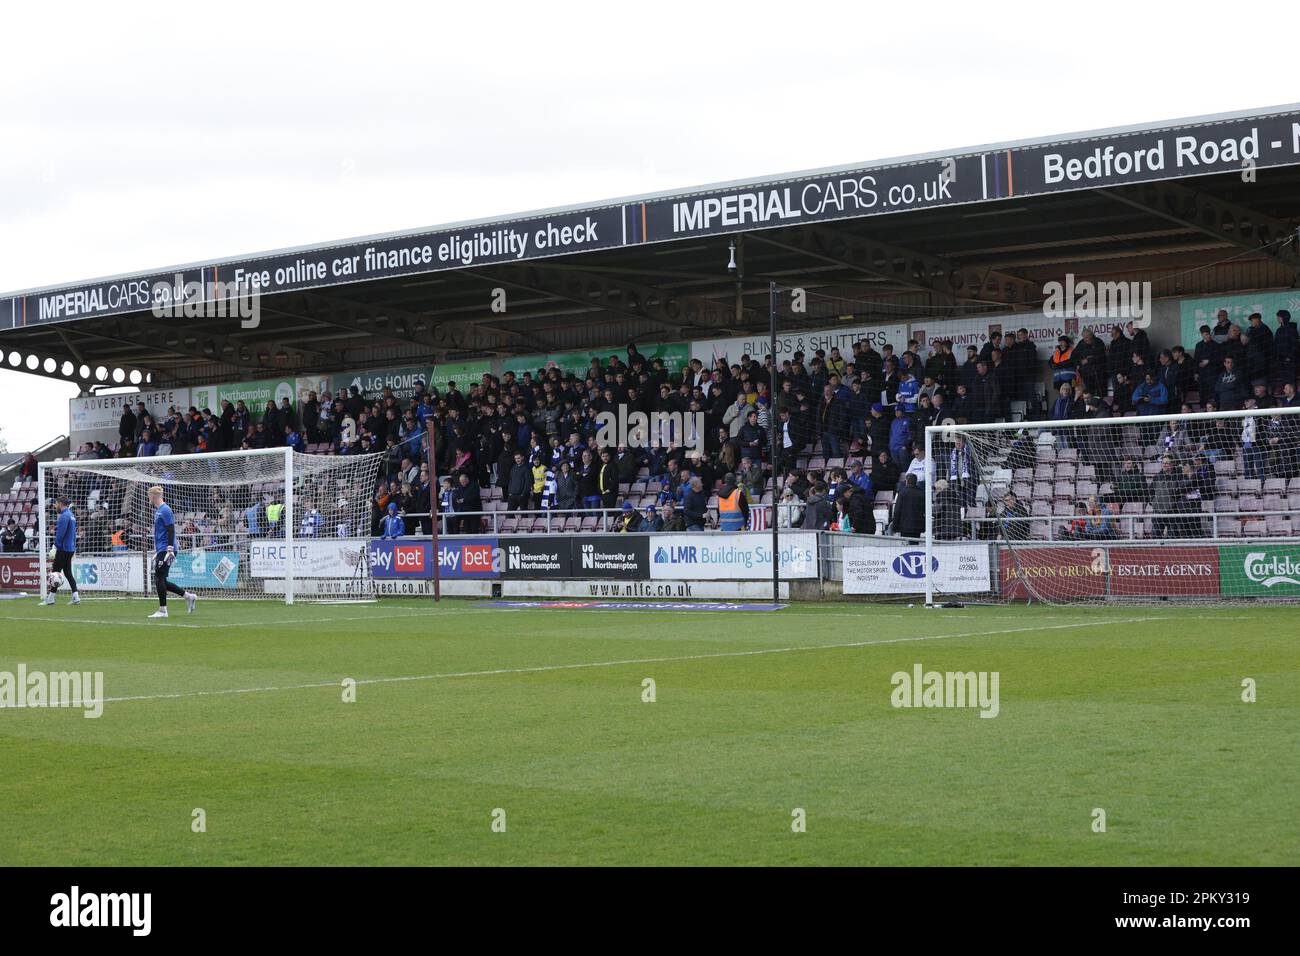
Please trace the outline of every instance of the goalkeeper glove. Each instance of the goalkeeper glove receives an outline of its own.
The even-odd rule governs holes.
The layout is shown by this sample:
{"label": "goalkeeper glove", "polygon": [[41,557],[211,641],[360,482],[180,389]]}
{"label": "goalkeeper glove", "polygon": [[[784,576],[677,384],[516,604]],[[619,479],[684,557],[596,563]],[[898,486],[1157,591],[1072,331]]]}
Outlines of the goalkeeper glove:
{"label": "goalkeeper glove", "polygon": [[175,548],[172,546],[168,546],[164,554],[163,559],[165,564],[170,567],[175,558]]}
{"label": "goalkeeper glove", "polygon": [[50,560],[54,560],[57,556],[57,546],[51,546],[48,556]]}

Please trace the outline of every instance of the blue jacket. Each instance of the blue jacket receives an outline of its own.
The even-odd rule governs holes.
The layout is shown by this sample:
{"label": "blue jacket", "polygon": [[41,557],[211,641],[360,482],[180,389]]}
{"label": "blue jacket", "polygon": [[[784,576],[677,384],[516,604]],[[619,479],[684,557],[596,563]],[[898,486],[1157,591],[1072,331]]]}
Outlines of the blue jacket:
{"label": "blue jacket", "polygon": [[70,508],[65,508],[58,516],[56,527],[55,544],[57,550],[75,552],[76,519]]}
{"label": "blue jacket", "polygon": [[903,404],[905,411],[910,412],[915,411],[920,390],[920,385],[915,377],[900,381],[898,387],[895,400]]}
{"label": "blue jacket", "polygon": [[399,537],[405,534],[406,529],[404,519],[398,515],[394,514],[390,514],[384,518],[383,523],[382,532],[382,538],[392,538]]}
{"label": "blue jacket", "polygon": [[[1164,413],[1168,403],[1168,393],[1164,385],[1157,380],[1154,384],[1149,385],[1145,382],[1139,384],[1132,394],[1133,401],[1139,415],[1151,415]],[[1144,397],[1149,397],[1149,401],[1144,403],[1140,400]]]}
{"label": "blue jacket", "polygon": [[911,439],[910,421],[906,418],[897,418],[892,422],[890,430],[889,445],[891,451],[903,450]]}

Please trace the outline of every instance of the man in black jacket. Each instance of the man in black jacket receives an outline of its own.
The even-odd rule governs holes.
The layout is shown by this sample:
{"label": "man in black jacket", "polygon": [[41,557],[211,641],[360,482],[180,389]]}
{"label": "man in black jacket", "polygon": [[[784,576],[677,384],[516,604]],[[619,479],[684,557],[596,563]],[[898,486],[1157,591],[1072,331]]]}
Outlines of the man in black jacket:
{"label": "man in black jacket", "polygon": [[924,533],[925,511],[925,493],[918,487],[915,474],[908,474],[899,488],[893,504],[892,525],[894,533],[907,538],[921,538]]}
{"label": "man in black jacket", "polygon": [[874,516],[873,502],[867,494],[850,482],[844,482],[844,494],[847,501],[847,511],[853,533],[874,535],[877,531]]}
{"label": "man in black jacket", "polygon": [[[469,472],[462,471],[458,478],[458,486],[452,491],[452,501],[453,513],[457,515],[482,512],[481,494],[478,486],[473,480]],[[481,527],[481,517],[475,513],[473,516],[467,516],[454,519],[450,522],[456,533],[465,534],[476,533]]]}

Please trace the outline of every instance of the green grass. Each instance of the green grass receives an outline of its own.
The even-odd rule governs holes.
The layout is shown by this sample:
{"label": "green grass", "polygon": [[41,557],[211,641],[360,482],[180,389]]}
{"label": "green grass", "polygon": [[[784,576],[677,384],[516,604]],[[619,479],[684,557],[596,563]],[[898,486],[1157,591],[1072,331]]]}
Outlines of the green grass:
{"label": "green grass", "polygon": [[[0,865],[309,864],[1300,864],[1300,610],[1281,607],[974,608],[953,610],[835,604],[798,605],[775,613],[498,610],[456,601],[337,606],[205,601],[194,616],[147,622],[148,601],[86,601],[80,608],[0,601],[0,670],[103,670],[108,704],[98,720],[60,709],[0,709]],[[893,708],[890,676],[919,662],[928,670],[1000,672],[1000,715],[981,720],[975,710]],[[339,682],[348,676],[361,682],[355,703],[343,703]],[[1244,677],[1258,681],[1258,703],[1240,701]],[[191,833],[192,809],[206,811],[207,833]],[[792,809],[806,810],[807,832],[791,833]],[[1106,810],[1107,833],[1092,833],[1092,810]],[[506,833],[491,832],[493,808],[506,810]],[[657,682],[657,702],[641,701],[646,676]]]}

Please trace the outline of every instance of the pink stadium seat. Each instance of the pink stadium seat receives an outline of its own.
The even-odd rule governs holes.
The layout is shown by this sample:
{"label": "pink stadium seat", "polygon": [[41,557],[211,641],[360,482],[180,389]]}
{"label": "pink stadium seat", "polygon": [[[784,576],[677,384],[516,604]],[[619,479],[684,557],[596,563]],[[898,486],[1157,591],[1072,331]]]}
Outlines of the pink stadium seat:
{"label": "pink stadium seat", "polygon": [[1036,481],[1050,481],[1054,479],[1054,469],[1052,465],[1039,463],[1041,464],[1036,465],[1033,471],[1033,479]]}
{"label": "pink stadium seat", "polygon": [[1263,510],[1268,511],[1276,512],[1286,510],[1286,503],[1284,498],[1278,494],[1266,494],[1263,498]]}
{"label": "pink stadium seat", "polygon": [[1072,481],[1056,481],[1053,487],[1053,497],[1058,498],[1071,499],[1076,496],[1075,489],[1075,483]]}
{"label": "pink stadium seat", "polygon": [[1077,463],[1079,456],[1078,450],[1074,448],[1057,449],[1055,457],[1058,462],[1073,462]]}
{"label": "pink stadium seat", "polygon": [[1251,519],[1245,521],[1242,526],[1242,534],[1246,537],[1258,537],[1267,536],[1269,532],[1267,522],[1260,519]]}
{"label": "pink stadium seat", "polygon": [[1051,516],[1052,512],[1052,506],[1048,501],[1036,500],[1032,503],[1031,510],[1031,515],[1036,517],[1041,516]]}
{"label": "pink stadium seat", "polygon": [[875,493],[874,504],[879,505],[891,506],[895,495],[891,492],[882,490]]}
{"label": "pink stadium seat", "polygon": [[1233,518],[1221,518],[1217,520],[1218,535],[1221,537],[1241,537],[1241,523],[1239,519]]}
{"label": "pink stadium seat", "polygon": [[1262,489],[1265,495],[1286,495],[1287,485],[1286,479],[1280,478],[1269,478],[1264,481]]}
{"label": "pink stadium seat", "polygon": [[1236,472],[1236,462],[1231,458],[1215,460],[1214,467],[1216,475],[1223,477],[1235,476]]}
{"label": "pink stadium seat", "polygon": [[1290,517],[1271,516],[1266,519],[1267,532],[1269,536],[1288,536],[1292,533],[1293,521]]}
{"label": "pink stadium seat", "polygon": [[1057,456],[1057,452],[1055,448],[1050,445],[1039,445],[1037,449],[1037,459],[1039,463],[1055,463]]}
{"label": "pink stadium seat", "polygon": [[1214,510],[1221,512],[1233,512],[1238,510],[1237,505],[1237,500],[1234,496],[1217,496],[1213,501]]}
{"label": "pink stadium seat", "polygon": [[1077,464],[1070,462],[1059,462],[1055,467],[1055,479],[1058,481],[1074,481],[1077,475]]}
{"label": "pink stadium seat", "polygon": [[1300,512],[1300,492],[1293,492],[1287,495],[1287,510],[1294,512]]}
{"label": "pink stadium seat", "polygon": [[1234,478],[1221,478],[1217,479],[1217,488],[1222,494],[1229,495],[1234,495],[1238,493],[1238,481]]}
{"label": "pink stadium seat", "polygon": [[581,519],[581,530],[585,532],[595,531],[599,529],[600,525],[598,517],[593,516],[588,516]]}
{"label": "pink stadium seat", "polygon": [[1262,493],[1263,487],[1262,481],[1258,478],[1254,479],[1241,478],[1238,482],[1238,492],[1241,494],[1252,494],[1257,495]]}
{"label": "pink stadium seat", "polygon": [[1032,487],[1032,497],[1036,499],[1050,499],[1052,496],[1052,485],[1046,481],[1035,481]]}
{"label": "pink stadium seat", "polygon": [[1092,481],[1079,481],[1076,486],[1077,495],[1081,498],[1085,498],[1094,495],[1098,495],[1098,487],[1096,483]]}
{"label": "pink stadium seat", "polygon": [[1241,495],[1238,500],[1239,511],[1253,513],[1261,511],[1263,506],[1261,498],[1255,495]]}

